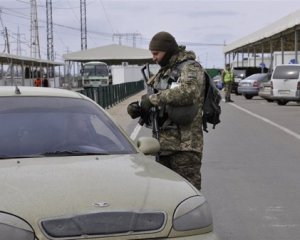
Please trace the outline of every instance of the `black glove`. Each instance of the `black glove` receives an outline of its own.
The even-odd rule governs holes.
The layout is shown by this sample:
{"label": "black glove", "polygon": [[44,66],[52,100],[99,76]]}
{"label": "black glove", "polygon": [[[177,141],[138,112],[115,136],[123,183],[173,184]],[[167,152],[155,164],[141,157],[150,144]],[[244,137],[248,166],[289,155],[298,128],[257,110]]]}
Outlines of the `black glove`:
{"label": "black glove", "polygon": [[147,112],[148,112],[153,105],[152,104],[149,99],[149,95],[147,94],[143,95],[142,94],[141,101],[141,107],[142,111]]}
{"label": "black glove", "polygon": [[136,102],[134,102],[130,103],[127,107],[127,111],[129,115],[130,115],[132,119],[134,119],[141,116],[141,110],[142,110],[140,105],[139,104],[137,100]]}

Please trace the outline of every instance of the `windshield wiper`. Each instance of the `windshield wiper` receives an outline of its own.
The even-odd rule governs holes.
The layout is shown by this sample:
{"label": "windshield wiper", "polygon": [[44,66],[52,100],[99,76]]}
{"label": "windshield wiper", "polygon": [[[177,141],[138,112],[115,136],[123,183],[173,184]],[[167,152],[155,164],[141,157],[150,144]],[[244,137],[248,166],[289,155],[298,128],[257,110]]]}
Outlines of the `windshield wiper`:
{"label": "windshield wiper", "polygon": [[75,156],[92,155],[109,155],[108,153],[102,152],[89,152],[73,150],[65,150],[61,151],[47,152],[41,154],[41,155],[46,156]]}

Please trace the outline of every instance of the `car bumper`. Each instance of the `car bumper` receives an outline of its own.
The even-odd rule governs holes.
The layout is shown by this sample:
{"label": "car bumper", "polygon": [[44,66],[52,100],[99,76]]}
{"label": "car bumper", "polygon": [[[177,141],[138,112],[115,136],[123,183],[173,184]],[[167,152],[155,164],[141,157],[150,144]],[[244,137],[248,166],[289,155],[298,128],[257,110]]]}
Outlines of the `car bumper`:
{"label": "car bumper", "polygon": [[296,102],[300,101],[300,97],[288,96],[272,96],[272,99],[275,100],[279,100],[294,101],[298,101]]}
{"label": "car bumper", "polygon": [[300,90],[294,91],[286,90],[282,90],[280,93],[280,90],[274,90],[276,91],[272,91],[272,98],[275,100],[281,100],[296,101],[300,101]]}
{"label": "car bumper", "polygon": [[256,88],[246,87],[248,88],[244,87],[238,87],[238,93],[243,94],[254,95],[258,95],[258,91],[260,91]]}
{"label": "car bumper", "polygon": [[269,99],[272,100],[273,98],[273,96],[269,93],[263,93],[259,92],[258,95],[263,98],[265,99]]}
{"label": "car bumper", "polygon": [[169,238],[161,238],[161,240],[165,239],[168,240],[173,240],[171,239],[176,240],[220,240],[220,239],[217,235],[216,233],[212,232],[210,232],[210,233],[198,235],[189,236]]}

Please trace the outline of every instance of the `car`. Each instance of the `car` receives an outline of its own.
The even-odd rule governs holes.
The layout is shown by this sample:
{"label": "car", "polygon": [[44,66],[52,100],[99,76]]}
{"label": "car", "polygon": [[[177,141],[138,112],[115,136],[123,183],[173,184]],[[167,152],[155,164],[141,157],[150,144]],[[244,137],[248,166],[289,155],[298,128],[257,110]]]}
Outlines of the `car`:
{"label": "car", "polygon": [[244,79],[239,82],[238,91],[238,93],[243,95],[246,99],[251,99],[255,96],[258,96],[259,89],[262,82],[266,82],[269,81],[269,74],[265,73],[256,73],[258,74],[253,74],[248,77]]}
{"label": "car", "polygon": [[102,240],[111,239],[136,239],[217,240],[218,237],[213,230],[212,216],[209,205],[203,194],[190,183],[173,171],[155,161],[154,155],[161,149],[157,139],[150,137],[140,137],[136,142],[130,139],[125,132],[100,105],[78,92],[63,89],[17,86],[0,87],[0,137],[1,141],[0,148],[0,233],[1,239],[27,240],[86,239]]}
{"label": "car", "polygon": [[293,101],[300,103],[300,64],[284,64],[280,65],[277,65],[274,70],[272,74],[271,81],[272,94],[272,98],[276,101],[278,105],[286,105],[288,102]]}
{"label": "car", "polygon": [[224,89],[223,88],[223,83],[221,75],[217,75],[212,78],[212,79],[216,87],[220,90]]}
{"label": "car", "polygon": [[258,94],[259,96],[269,102],[273,102],[274,101],[272,97],[271,82],[270,80],[266,82],[262,82],[260,85],[260,86]]}
{"label": "car", "polygon": [[232,92],[236,94],[236,95],[240,95],[240,93],[238,91],[239,82],[244,79],[254,74],[259,73],[267,73],[268,71],[268,69],[267,68],[253,67],[234,67],[233,70],[234,77],[234,81],[232,87]]}

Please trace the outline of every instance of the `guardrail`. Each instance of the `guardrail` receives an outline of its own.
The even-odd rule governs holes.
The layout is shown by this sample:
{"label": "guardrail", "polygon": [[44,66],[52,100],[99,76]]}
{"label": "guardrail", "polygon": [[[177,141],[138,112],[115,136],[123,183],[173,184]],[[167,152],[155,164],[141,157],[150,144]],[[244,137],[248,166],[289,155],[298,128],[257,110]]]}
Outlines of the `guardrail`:
{"label": "guardrail", "polygon": [[145,81],[141,80],[136,82],[131,82],[113,85],[104,86],[96,87],[89,87],[82,89],[81,89],[77,91],[88,97],[92,99],[96,102],[102,107],[105,108],[109,108],[122,101],[130,96],[135,94],[143,90],[144,90],[144,82]]}

